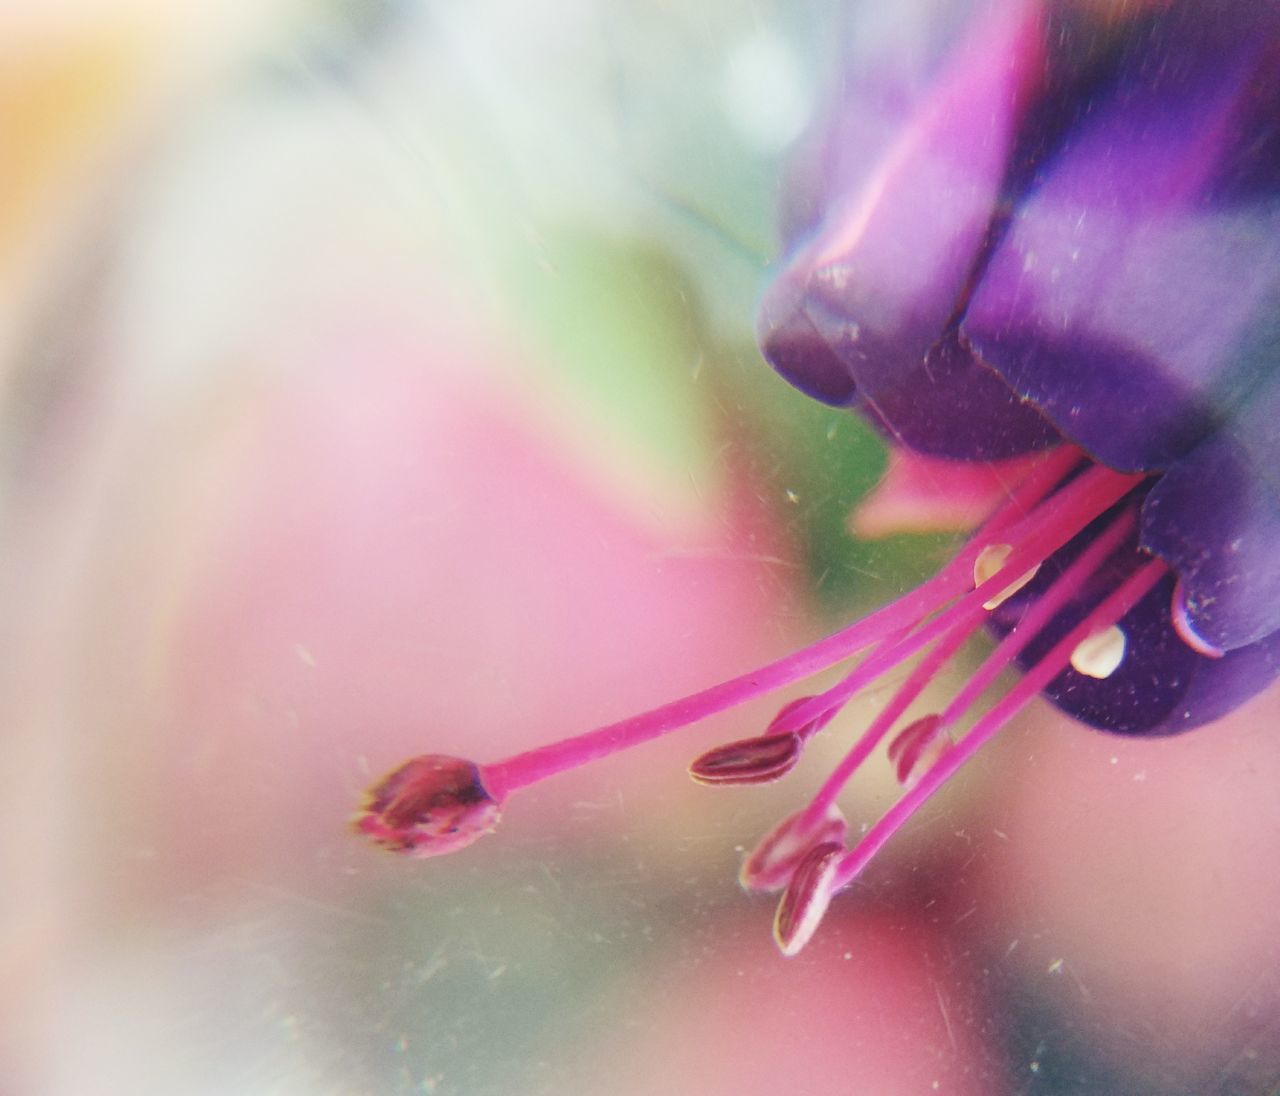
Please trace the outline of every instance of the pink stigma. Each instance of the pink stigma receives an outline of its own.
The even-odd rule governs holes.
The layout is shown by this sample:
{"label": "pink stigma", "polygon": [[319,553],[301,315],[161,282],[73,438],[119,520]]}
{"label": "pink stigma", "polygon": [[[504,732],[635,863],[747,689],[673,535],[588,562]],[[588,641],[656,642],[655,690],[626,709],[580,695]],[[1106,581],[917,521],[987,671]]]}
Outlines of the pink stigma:
{"label": "pink stigma", "polygon": [[353,827],[387,849],[417,857],[441,855],[462,849],[493,829],[500,816],[499,806],[484,788],[478,767],[469,761],[442,755],[424,755],[407,761],[368,790],[365,804],[353,821]]}

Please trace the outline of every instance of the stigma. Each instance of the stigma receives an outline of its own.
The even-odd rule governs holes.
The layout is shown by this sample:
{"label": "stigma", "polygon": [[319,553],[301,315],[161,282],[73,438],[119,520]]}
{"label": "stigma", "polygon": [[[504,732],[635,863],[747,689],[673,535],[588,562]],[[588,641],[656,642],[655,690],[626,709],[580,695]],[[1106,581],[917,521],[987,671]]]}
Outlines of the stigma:
{"label": "stigma", "polygon": [[[1151,477],[1112,471],[1064,444],[1021,466],[1021,477],[971,538],[938,573],[899,599],[813,644],[760,668],[629,718],[486,764],[429,753],[407,761],[372,787],[352,824],[356,830],[388,850],[416,858],[455,852],[493,830],[509,797],[548,778],[678,730],[722,711],[848,662],[844,676],[821,692],[786,703],[760,734],[705,750],[688,766],[691,778],[710,787],[750,786],[779,780],[801,764],[806,746],[866,685],[907,662],[911,670],[812,797],[784,819],[745,856],[739,879],[748,892],[782,891],[773,933],[783,955],[795,955],[818,929],[829,902],[851,885],[876,853],[955,773],[1041,691],[1072,676],[1103,681],[1119,669],[1129,653],[1125,617],[1170,573],[1166,564],[1138,547],[1139,510]],[[898,800],[852,844],[837,802],[853,774],[883,745],[903,790]],[[987,657],[940,710],[908,716],[909,709],[972,636],[988,624],[1001,637]],[[1011,665],[1023,667],[1023,676],[972,719],[969,713]]]}

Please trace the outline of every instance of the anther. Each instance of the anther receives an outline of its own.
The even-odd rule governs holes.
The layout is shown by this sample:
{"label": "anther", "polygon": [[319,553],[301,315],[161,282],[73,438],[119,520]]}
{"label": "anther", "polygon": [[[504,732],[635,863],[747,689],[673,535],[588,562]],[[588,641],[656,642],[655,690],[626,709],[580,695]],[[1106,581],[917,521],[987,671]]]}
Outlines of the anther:
{"label": "anther", "polygon": [[950,738],[943,732],[939,715],[931,714],[915,721],[898,733],[888,747],[888,757],[895,765],[895,774],[900,784],[907,788],[914,786],[922,770],[932,764],[950,744]]}
{"label": "anther", "polygon": [[818,927],[835,893],[833,882],[845,849],[843,845],[833,842],[824,842],[811,849],[799,863],[777,908],[774,924],[774,935],[778,946],[784,956],[794,956],[807,944]]}
{"label": "anther", "polygon": [[703,753],[690,764],[689,773],[694,780],[705,785],[744,785],[769,783],[789,773],[799,760],[801,743],[798,734],[789,733],[771,734],[732,742]]}
{"label": "anther", "polygon": [[801,862],[811,849],[822,844],[833,843],[843,846],[848,827],[842,812],[833,803],[814,819],[809,809],[802,809],[787,817],[764,838],[744,862],[739,875],[739,883],[745,890],[757,892],[775,891],[787,885]]}

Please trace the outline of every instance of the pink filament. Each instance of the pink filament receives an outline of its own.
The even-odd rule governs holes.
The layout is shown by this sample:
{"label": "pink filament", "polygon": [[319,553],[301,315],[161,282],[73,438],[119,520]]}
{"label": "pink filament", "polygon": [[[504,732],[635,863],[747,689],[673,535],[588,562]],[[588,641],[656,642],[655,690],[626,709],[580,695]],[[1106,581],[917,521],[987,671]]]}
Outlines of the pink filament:
{"label": "pink filament", "polygon": [[[844,680],[789,713],[801,723],[839,708],[870,681],[942,636],[937,645],[911,674],[826,781],[807,810],[807,822],[816,823],[835,802],[843,788],[899,718],[985,619],[984,602],[1007,585],[1011,575],[1025,570],[1024,560],[1035,552],[1030,543],[1012,554],[1001,571],[912,635],[900,634],[887,639]],[[1065,605],[1084,580],[1118,547],[1133,526],[1133,514],[1125,511],[1067,569],[1034,604],[1023,619],[970,680],[940,720],[940,729],[952,723],[1044,625]]]}
{"label": "pink filament", "polygon": [[1109,556],[1119,548],[1134,527],[1136,519],[1133,511],[1127,510],[1115,518],[1108,526],[1031,605],[1012,630],[1003,637],[995,649],[952,699],[940,717],[940,727],[947,727],[960,717],[997,676],[1073,597],[1084,583]]}
{"label": "pink filament", "polygon": [[910,817],[993,736],[1066,667],[1075,648],[1083,639],[1117,622],[1166,574],[1167,566],[1161,560],[1151,560],[1138,568],[1034,665],[993,708],[978,720],[965,738],[940,758],[924,775],[916,786],[905,793],[867,833],[857,846],[843,857],[833,881],[833,890],[846,886]]}
{"label": "pink filament", "polygon": [[[1076,593],[1083,582],[1118,548],[1133,527],[1134,516],[1128,511],[1118,516],[1047,589],[960,690],[939,718],[938,731],[954,722],[1022,649]],[[954,608],[966,610],[946,635],[913,672],[824,783],[807,810],[808,820],[815,821],[831,807],[849,780],[896,721],[985,619],[982,601],[987,596],[986,585],[1000,585],[1000,576],[994,577]],[[942,623],[946,613],[933,623]]]}
{"label": "pink filament", "polygon": [[500,802],[512,792],[556,774],[647,741],[825,669],[883,637],[912,627],[952,599],[972,588],[973,561],[994,536],[1009,528],[1016,546],[1001,572],[960,603],[965,605],[980,592],[984,600],[1008,585],[1010,580],[1041,561],[1142,480],[1141,476],[1120,474],[1094,466],[1039,505],[1044,497],[1080,460],[1077,450],[1065,448],[1051,456],[1013,491],[1011,499],[941,572],[902,598],[801,651],[707,689],[612,724],[484,766],[484,784],[492,796]]}

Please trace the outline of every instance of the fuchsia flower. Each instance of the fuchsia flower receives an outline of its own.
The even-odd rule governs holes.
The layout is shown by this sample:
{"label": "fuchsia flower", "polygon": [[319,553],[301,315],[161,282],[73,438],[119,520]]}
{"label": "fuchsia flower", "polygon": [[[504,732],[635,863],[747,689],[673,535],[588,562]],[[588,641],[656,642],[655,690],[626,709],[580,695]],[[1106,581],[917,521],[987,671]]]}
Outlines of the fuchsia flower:
{"label": "fuchsia flower", "polygon": [[[644,714],[488,765],[429,756],[411,761],[374,788],[356,827],[386,847],[422,856],[455,850],[487,832],[514,791],[867,653],[836,686],[786,706],[761,736],[710,750],[691,764],[692,777],[706,784],[753,784],[780,778],[800,760],[805,745],[866,683],[922,651],[923,657],[809,804],[788,818],[745,859],[741,882],[749,889],[784,889],[774,929],[783,953],[795,954],[811,936],[831,899],[950,776],[1039,692],[1086,724],[1120,734],[1168,735],[1214,721],[1272,682],[1280,662],[1280,429],[1280,8],[1259,2],[1226,6],[1187,0],[1100,26],[1081,8],[1028,2],[991,5],[924,75],[852,68],[799,158],[783,216],[788,255],[762,306],[758,333],[765,356],[783,376],[817,399],[857,409],[903,449],[954,462],[1008,461],[1005,497],[941,573],[892,604],[789,657]],[[905,793],[851,849],[835,801],[850,776],[886,738]],[[929,681],[984,624],[1001,637],[992,654],[942,710],[897,726]],[[953,737],[967,711],[1011,662],[1026,673],[960,737]]]}

